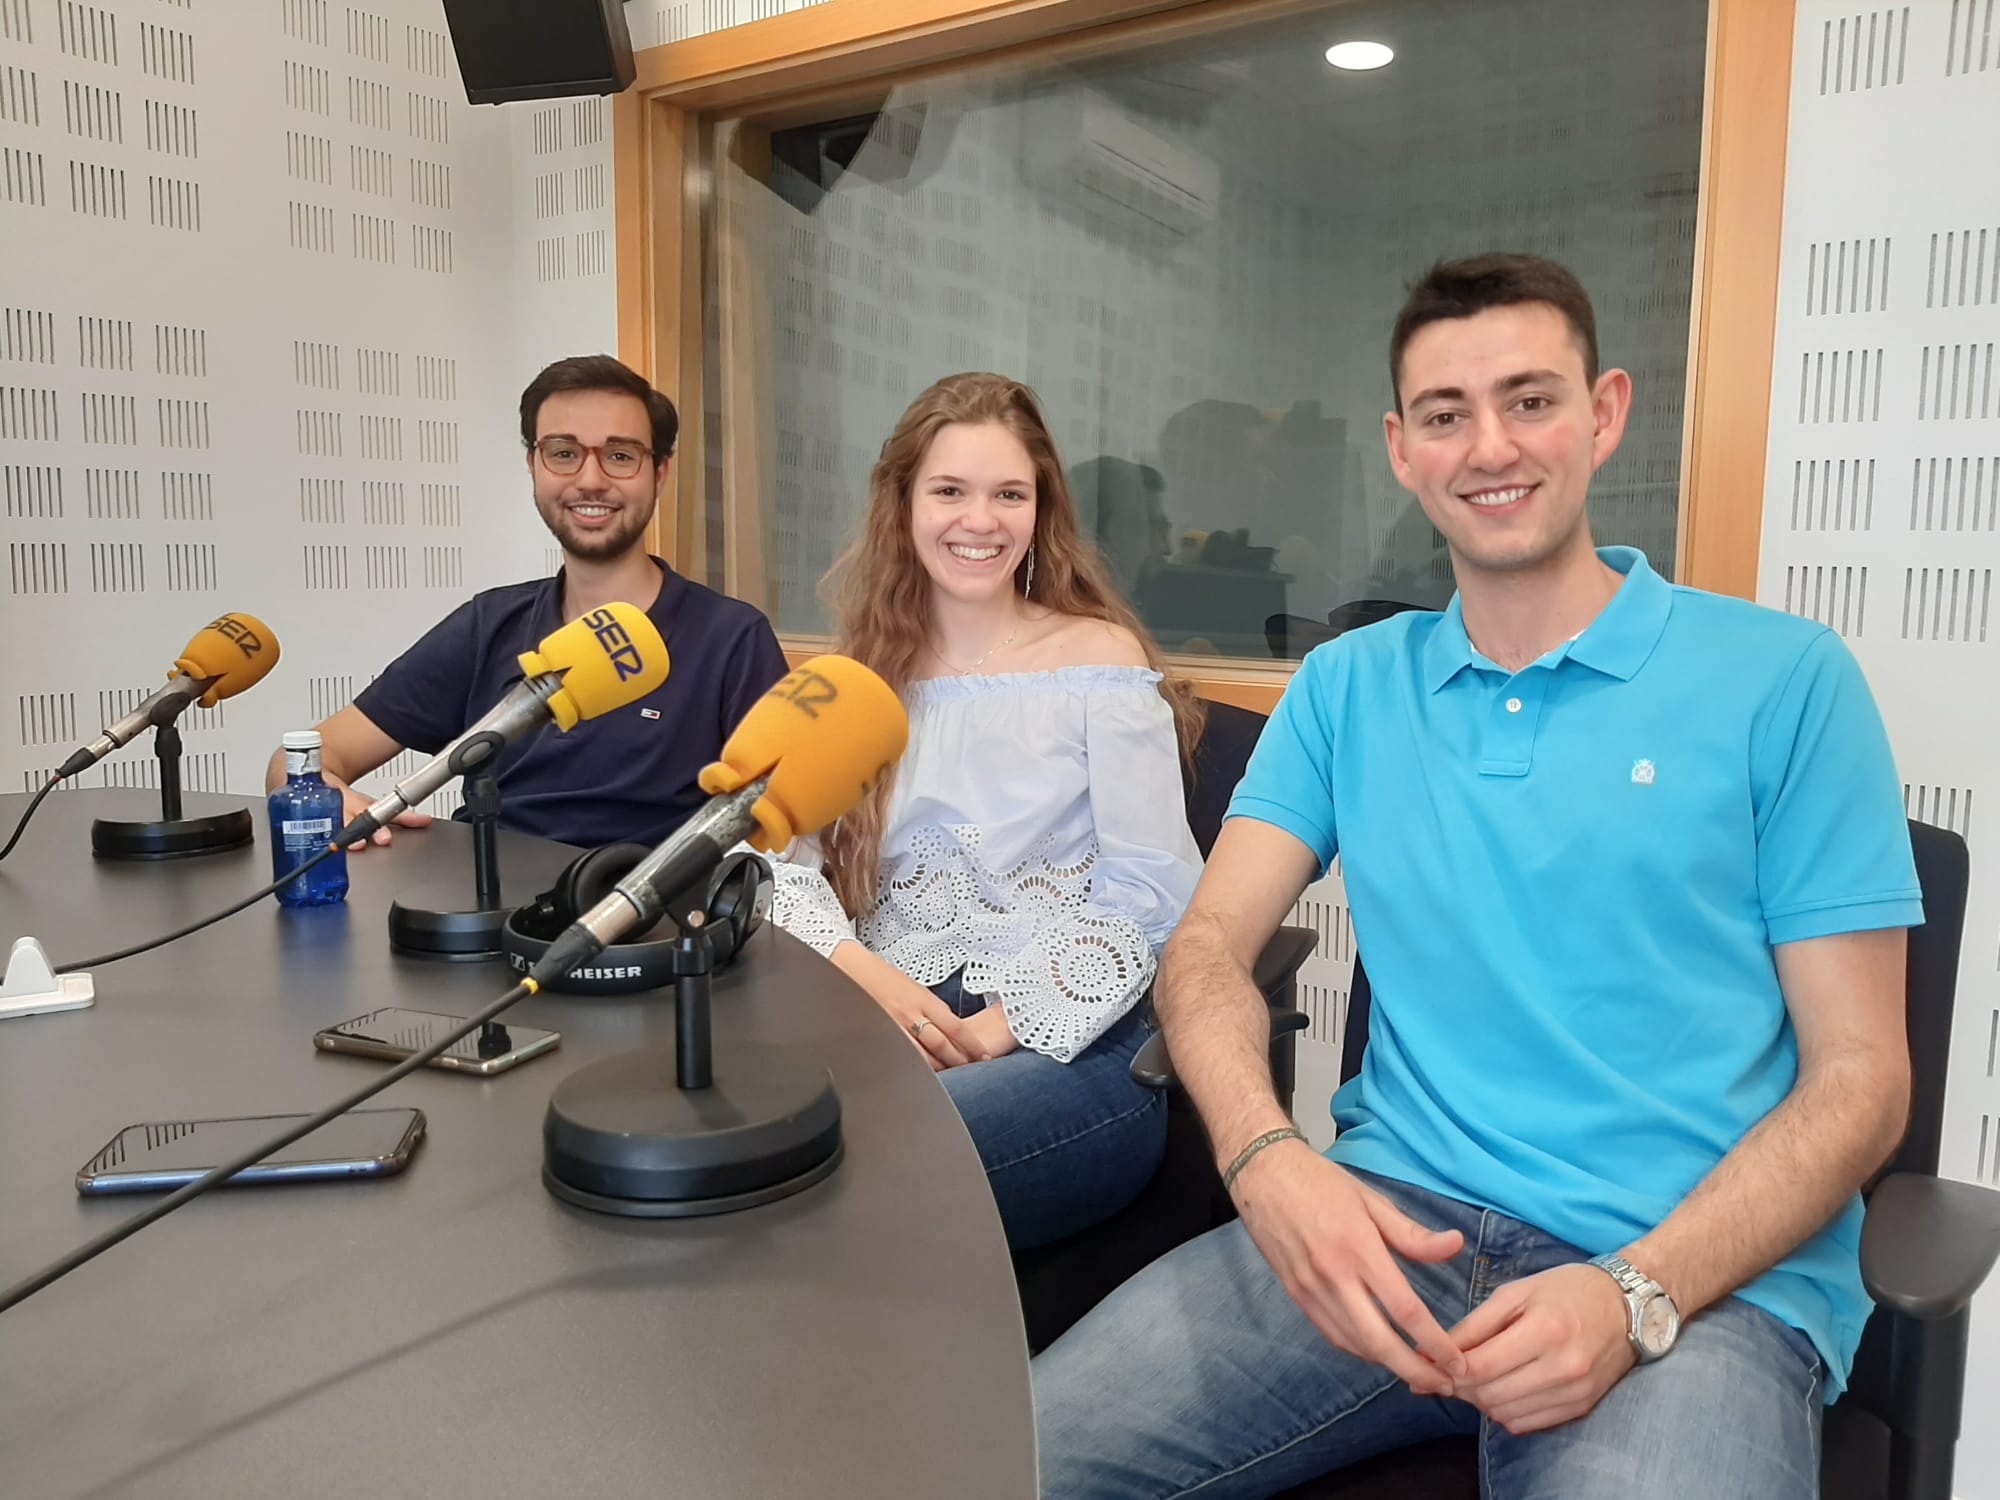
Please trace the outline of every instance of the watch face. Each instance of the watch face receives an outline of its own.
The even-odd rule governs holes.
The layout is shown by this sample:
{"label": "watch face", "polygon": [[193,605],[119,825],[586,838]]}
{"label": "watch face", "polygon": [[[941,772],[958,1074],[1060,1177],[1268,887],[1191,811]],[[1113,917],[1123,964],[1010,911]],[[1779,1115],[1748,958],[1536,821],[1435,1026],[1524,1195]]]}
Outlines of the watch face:
{"label": "watch face", "polygon": [[1670,1349],[1677,1336],[1680,1322],[1678,1313],[1670,1299],[1664,1296],[1654,1296],[1647,1301],[1638,1318],[1638,1339],[1648,1353],[1655,1356],[1662,1355]]}

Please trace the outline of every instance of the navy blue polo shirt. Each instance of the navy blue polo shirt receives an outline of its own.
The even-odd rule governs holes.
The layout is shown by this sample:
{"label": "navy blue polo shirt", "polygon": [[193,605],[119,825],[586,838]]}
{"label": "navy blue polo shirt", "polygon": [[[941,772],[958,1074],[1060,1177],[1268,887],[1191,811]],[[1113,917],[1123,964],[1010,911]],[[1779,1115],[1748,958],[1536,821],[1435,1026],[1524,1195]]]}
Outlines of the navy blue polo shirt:
{"label": "navy blue polo shirt", "polygon": [[[757,608],[684,579],[657,558],[662,587],[648,614],[667,644],[672,668],[664,683],[645,698],[561,733],[552,725],[504,749],[497,766],[505,827],[583,847],[622,841],[657,843],[706,800],[695,780],[755,701],[789,670],[770,623]],[[521,674],[517,658],[561,626],[562,572],[555,577],[483,591],[432,629],[359,694],[354,704],[389,737],[424,754],[435,754],[494,706]]]}
{"label": "navy blue polo shirt", "polygon": [[[1776,973],[1775,947],[1834,934],[1922,924],[1920,894],[1888,737],[1860,670],[1839,636],[1815,622],[1664,582],[1633,548],[1603,548],[1598,555],[1626,578],[1616,595],[1580,636],[1511,674],[1472,647],[1457,597],[1444,613],[1407,612],[1311,651],[1263,733],[1229,811],[1291,832],[1326,866],[1339,854],[1357,940],[1375,995],[1362,1071],[1334,1097],[1334,1159],[1523,1220],[1593,1255],[1621,1249],[1657,1226],[1795,1085],[1799,1050]],[[1829,1367],[1829,1398],[1841,1388],[1870,1305],[1857,1266],[1861,1205],[1856,1196],[1818,1233],[1737,1294],[1809,1335]]]}

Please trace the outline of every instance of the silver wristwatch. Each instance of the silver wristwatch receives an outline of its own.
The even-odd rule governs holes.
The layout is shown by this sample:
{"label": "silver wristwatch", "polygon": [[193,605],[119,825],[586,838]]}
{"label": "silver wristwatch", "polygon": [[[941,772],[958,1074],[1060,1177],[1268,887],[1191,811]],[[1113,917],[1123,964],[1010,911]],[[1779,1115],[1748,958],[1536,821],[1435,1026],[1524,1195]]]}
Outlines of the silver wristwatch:
{"label": "silver wristwatch", "polygon": [[1649,1363],[1665,1356],[1673,1347],[1680,1333],[1681,1319],[1676,1303],[1663,1287],[1615,1253],[1593,1257],[1588,1263],[1605,1271],[1620,1287],[1628,1306],[1628,1338],[1640,1363]]}

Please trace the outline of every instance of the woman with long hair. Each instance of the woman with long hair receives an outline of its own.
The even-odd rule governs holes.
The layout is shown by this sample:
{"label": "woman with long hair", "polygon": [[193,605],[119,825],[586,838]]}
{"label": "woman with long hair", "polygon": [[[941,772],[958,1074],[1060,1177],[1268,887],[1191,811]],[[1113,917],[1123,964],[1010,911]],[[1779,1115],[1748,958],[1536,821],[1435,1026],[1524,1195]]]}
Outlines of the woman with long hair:
{"label": "woman with long hair", "polygon": [[1152,1176],[1164,1145],[1164,1102],[1127,1072],[1147,1030],[1141,1007],[1163,946],[1191,896],[1202,863],[1185,817],[1180,763],[1200,734],[1200,707],[1185,686],[1166,680],[1158,651],[1080,533],[1063,469],[1033,393],[1015,380],[965,373],[936,383],[905,412],[874,466],[861,534],[831,572],[840,650],[872,668],[903,696],[912,718],[908,752],[856,810],[779,866],[775,918],[861,984],[938,1070],[980,1151],[1012,1246],[1023,1249],[1074,1233],[1124,1207]]}

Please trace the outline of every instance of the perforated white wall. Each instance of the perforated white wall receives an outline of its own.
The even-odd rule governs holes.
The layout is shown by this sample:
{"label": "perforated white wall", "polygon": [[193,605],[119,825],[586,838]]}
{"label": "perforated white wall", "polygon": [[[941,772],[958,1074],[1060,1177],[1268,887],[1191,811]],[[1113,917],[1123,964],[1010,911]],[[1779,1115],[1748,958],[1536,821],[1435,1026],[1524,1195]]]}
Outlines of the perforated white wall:
{"label": "perforated white wall", "polygon": [[[188,785],[252,793],[278,734],[336,710],[397,652],[475,589],[549,570],[552,554],[530,503],[512,411],[522,384],[550,357],[613,349],[608,105],[597,100],[476,110],[467,106],[438,0],[258,0],[0,0],[0,303],[4,659],[0,657],[0,784],[30,787],[79,739],[160,681],[180,643],[224,608],[263,616],[284,647],[278,671],[255,691],[188,720]],[[568,248],[558,274],[538,277],[523,229],[552,165],[564,176],[554,215]],[[81,784],[154,784],[156,765],[135,745]],[[559,160],[536,148],[536,131],[560,133]]]}
{"label": "perforated white wall", "polygon": [[[1861,660],[1890,726],[1911,817],[1958,830],[1972,848],[1972,880],[1941,1159],[1945,1175],[2000,1186],[2000,849],[1991,802],[2000,795],[2000,422],[2000,90],[2000,5],[1994,0],[1931,0],[1874,8],[1800,0],[1795,46],[1772,417],[1758,597],[1837,628]],[[2000,1287],[1989,1286],[1977,1304],[1956,1487],[1965,1500],[2000,1498]]]}
{"label": "perforated white wall", "polygon": [[670,43],[822,4],[828,0],[626,0],[626,14],[635,48]]}

